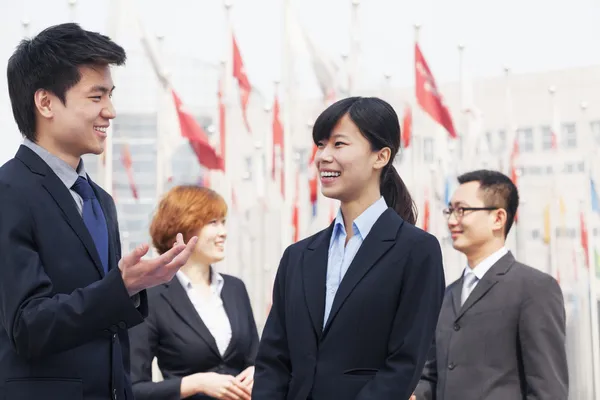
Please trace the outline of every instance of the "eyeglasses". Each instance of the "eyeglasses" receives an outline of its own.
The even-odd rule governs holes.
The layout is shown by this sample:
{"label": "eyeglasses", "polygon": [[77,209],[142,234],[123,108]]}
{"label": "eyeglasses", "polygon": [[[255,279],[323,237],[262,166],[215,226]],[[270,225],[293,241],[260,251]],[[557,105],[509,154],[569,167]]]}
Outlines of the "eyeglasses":
{"label": "eyeglasses", "polygon": [[489,211],[496,210],[499,208],[497,207],[462,207],[458,206],[460,207],[450,207],[443,209],[443,213],[446,218],[450,218],[450,217],[453,213],[457,219],[461,219],[464,215],[465,211],[483,211],[481,210]]}

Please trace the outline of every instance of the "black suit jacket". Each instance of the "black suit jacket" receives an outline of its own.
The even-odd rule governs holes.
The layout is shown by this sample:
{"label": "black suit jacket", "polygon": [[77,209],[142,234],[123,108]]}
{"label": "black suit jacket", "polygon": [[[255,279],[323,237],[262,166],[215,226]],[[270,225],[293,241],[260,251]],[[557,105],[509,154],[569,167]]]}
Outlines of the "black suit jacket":
{"label": "black suit jacket", "polygon": [[293,400],[370,399],[408,399],[417,383],[432,339],[443,297],[445,284],[440,245],[435,237],[403,221],[390,207],[379,218],[362,244],[338,288],[327,325],[323,328],[328,250],[333,226],[287,248],[282,258],[274,285],[273,304],[267,320],[257,355],[253,400],[267,400],[288,399]]}
{"label": "black suit jacket", "polygon": [[106,217],[109,235],[109,271],[105,276],[96,249],[70,192],[45,162],[30,149],[22,145],[14,158],[0,168],[0,327],[0,399],[44,400],[133,398],[128,375],[129,357],[127,328],[142,322],[147,302],[142,292],[140,309],[135,308],[125,287],[117,266],[121,253],[115,206],[110,196],[94,183],[92,185]]}
{"label": "black suit jacket", "polygon": [[[219,352],[215,340],[198,314],[184,289],[176,277],[169,283],[149,290],[149,315],[145,322],[130,330],[133,390],[136,400],[158,399],[163,400],[179,400],[182,377],[201,372],[214,372],[236,376],[249,366],[253,366],[258,346],[258,334],[248,294],[244,284],[240,279],[223,273],[224,282],[221,297],[231,325],[232,333],[231,341],[223,356]],[[151,364],[155,356],[164,379],[160,382],[152,382]],[[202,394],[187,398],[197,400],[211,398]]]}

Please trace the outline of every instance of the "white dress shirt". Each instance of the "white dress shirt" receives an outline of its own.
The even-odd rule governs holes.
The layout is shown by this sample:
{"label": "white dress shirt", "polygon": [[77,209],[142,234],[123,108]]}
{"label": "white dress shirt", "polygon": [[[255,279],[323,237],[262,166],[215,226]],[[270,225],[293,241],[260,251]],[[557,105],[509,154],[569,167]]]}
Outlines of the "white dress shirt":
{"label": "white dress shirt", "polygon": [[186,275],[180,269],[176,275],[187,294],[192,304],[213,337],[214,338],[221,356],[223,356],[231,340],[232,334],[231,325],[222,301],[221,294],[224,283],[224,278],[211,267],[211,271],[210,296],[207,298],[203,298]]}

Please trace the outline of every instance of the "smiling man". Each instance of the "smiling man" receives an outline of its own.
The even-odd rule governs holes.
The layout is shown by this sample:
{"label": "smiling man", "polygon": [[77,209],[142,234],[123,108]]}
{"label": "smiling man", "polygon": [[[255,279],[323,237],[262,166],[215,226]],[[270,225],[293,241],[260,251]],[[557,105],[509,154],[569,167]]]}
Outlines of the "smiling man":
{"label": "smiling man", "polygon": [[519,200],[518,190],[508,177],[497,171],[479,170],[464,174],[458,178],[460,184],[453,196],[448,208],[444,210],[455,249],[466,255],[467,265],[461,277],[447,288],[439,318],[434,343],[420,381],[412,398],[418,400],[505,400],[509,399],[564,400],[568,398],[568,374],[565,344],[565,312],[562,292],[555,279],[547,274],[518,262],[504,244],[516,216]]}
{"label": "smiling man", "polygon": [[142,322],[148,311],[145,289],[169,281],[186,262],[197,241],[195,236],[185,246],[181,234],[171,249],[155,259],[140,259],[148,252],[148,245],[142,245],[122,258],[115,206],[111,196],[95,184],[86,173],[81,155],[103,153],[107,127],[115,116],[111,98],[114,87],[109,66],[125,63],[125,51],[106,36],[84,30],[75,24],[62,24],[46,29],[30,40],[23,40],[8,61],[7,74],[9,91],[14,117],[24,140],[15,157],[0,168],[0,399],[17,399],[22,400],[133,399],[129,374],[129,342],[127,329]]}

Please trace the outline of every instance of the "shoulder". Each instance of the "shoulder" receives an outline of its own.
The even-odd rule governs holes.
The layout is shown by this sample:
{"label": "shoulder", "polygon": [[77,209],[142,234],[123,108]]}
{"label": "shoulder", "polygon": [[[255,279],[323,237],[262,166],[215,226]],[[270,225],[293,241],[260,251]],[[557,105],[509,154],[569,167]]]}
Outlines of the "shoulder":
{"label": "shoulder", "polygon": [[547,273],[519,262],[516,260],[510,271],[511,281],[513,281],[522,287],[523,297],[542,297],[551,296],[557,293],[562,293],[560,286],[554,277]]}
{"label": "shoulder", "polygon": [[245,291],[247,291],[245,284],[242,279],[232,275],[221,273],[220,274],[222,277],[224,282],[224,286],[230,286],[230,287],[239,289]]}

